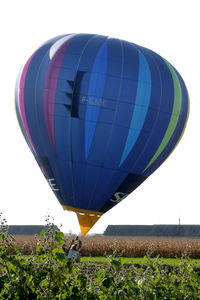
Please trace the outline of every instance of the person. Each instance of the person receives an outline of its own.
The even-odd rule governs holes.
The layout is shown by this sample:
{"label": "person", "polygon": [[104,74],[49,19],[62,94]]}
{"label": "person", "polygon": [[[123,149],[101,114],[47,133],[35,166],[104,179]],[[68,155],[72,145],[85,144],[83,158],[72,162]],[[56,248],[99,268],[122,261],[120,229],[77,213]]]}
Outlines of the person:
{"label": "person", "polygon": [[68,259],[70,260],[74,258],[76,262],[79,262],[80,260],[81,255],[82,243],[79,239],[78,235],[75,240],[73,239],[70,245],[70,248],[68,254]]}

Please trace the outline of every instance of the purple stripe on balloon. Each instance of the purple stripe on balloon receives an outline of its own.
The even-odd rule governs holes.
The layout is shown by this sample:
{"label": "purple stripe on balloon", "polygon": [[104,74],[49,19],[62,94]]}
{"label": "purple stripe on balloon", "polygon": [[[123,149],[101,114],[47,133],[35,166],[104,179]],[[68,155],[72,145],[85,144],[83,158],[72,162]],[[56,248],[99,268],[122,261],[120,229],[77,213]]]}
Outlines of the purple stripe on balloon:
{"label": "purple stripe on balloon", "polygon": [[28,59],[28,60],[25,65],[22,71],[21,76],[19,82],[19,109],[23,126],[24,128],[30,143],[34,151],[36,152],[31,135],[29,129],[27,121],[25,112],[24,97],[24,89],[26,77],[27,72],[31,61],[35,53]]}
{"label": "purple stripe on balloon", "polygon": [[55,146],[54,125],[54,112],[56,97],[56,93],[57,83],[61,65],[67,49],[71,41],[71,39],[70,38],[67,42],[62,45],[50,62],[49,65],[47,72],[46,79],[45,87],[44,102],[44,111],[45,121],[49,137],[54,150],[55,150]]}

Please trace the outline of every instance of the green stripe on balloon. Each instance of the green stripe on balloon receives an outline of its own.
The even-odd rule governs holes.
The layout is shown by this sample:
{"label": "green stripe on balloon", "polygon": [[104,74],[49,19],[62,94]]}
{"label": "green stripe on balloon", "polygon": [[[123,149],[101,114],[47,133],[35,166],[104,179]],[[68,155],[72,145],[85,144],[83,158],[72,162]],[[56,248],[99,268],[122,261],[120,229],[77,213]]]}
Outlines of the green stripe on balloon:
{"label": "green stripe on balloon", "polygon": [[167,145],[173,134],[177,124],[179,117],[181,109],[182,101],[182,95],[180,83],[177,75],[174,69],[171,65],[171,64],[164,60],[171,74],[173,80],[174,90],[174,102],[173,109],[169,124],[165,134],[160,145],[151,160],[143,171],[143,172],[147,170],[155,161],[165,148]]}

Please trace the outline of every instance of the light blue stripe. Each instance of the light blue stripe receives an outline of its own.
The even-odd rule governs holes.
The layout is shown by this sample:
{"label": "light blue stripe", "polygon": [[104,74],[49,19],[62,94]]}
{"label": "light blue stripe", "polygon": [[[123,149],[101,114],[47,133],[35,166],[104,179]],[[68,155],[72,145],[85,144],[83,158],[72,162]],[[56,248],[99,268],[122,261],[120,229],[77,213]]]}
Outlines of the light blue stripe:
{"label": "light blue stripe", "polygon": [[89,95],[87,101],[86,115],[85,132],[85,157],[87,160],[94,135],[99,114],[100,110],[100,105],[91,104],[87,103],[93,101],[94,103],[97,99],[97,101],[103,97],[104,88],[106,79],[107,61],[107,45],[103,44],[99,50],[95,59],[92,70],[92,73],[89,85],[88,94]]}
{"label": "light blue stripe", "polygon": [[145,57],[142,53],[143,52],[139,52],[139,65],[138,84],[137,88],[135,105],[132,117],[128,134],[124,150],[121,158],[120,165],[123,163],[132,149],[138,138],[142,129],[147,113],[150,101],[151,93],[151,75],[148,63]]}

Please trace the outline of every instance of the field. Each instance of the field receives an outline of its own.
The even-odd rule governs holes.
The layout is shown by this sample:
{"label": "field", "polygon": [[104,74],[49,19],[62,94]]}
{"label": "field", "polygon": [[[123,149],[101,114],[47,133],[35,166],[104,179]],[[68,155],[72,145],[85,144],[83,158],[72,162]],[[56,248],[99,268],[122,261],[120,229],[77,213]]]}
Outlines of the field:
{"label": "field", "polygon": [[32,237],[28,236],[8,236],[6,224],[0,232],[0,299],[29,300],[33,299],[44,300],[51,300],[55,299],[64,300],[123,300],[136,299],[141,300],[174,299],[200,299],[200,239],[183,238],[179,239],[175,238],[117,237],[109,237],[95,236],[82,239],[83,245],[81,262],[77,263],[68,260],[66,254],[68,248],[73,237],[64,237],[64,233],[52,231],[53,224],[49,223],[39,236]]}
{"label": "field", "polygon": [[[139,257],[143,257],[147,255],[151,257],[155,257],[159,256],[163,258],[178,258],[185,256],[196,259],[200,258],[200,238],[177,238],[155,237],[110,237],[96,236],[90,237],[90,236],[81,239],[83,243],[82,256],[93,257],[106,257],[109,255],[120,257],[127,257],[132,258]],[[15,236],[17,248],[18,246],[24,254],[30,254],[33,250],[37,244],[37,240],[32,236]],[[65,248],[68,249],[71,241],[73,237],[65,237]]]}

